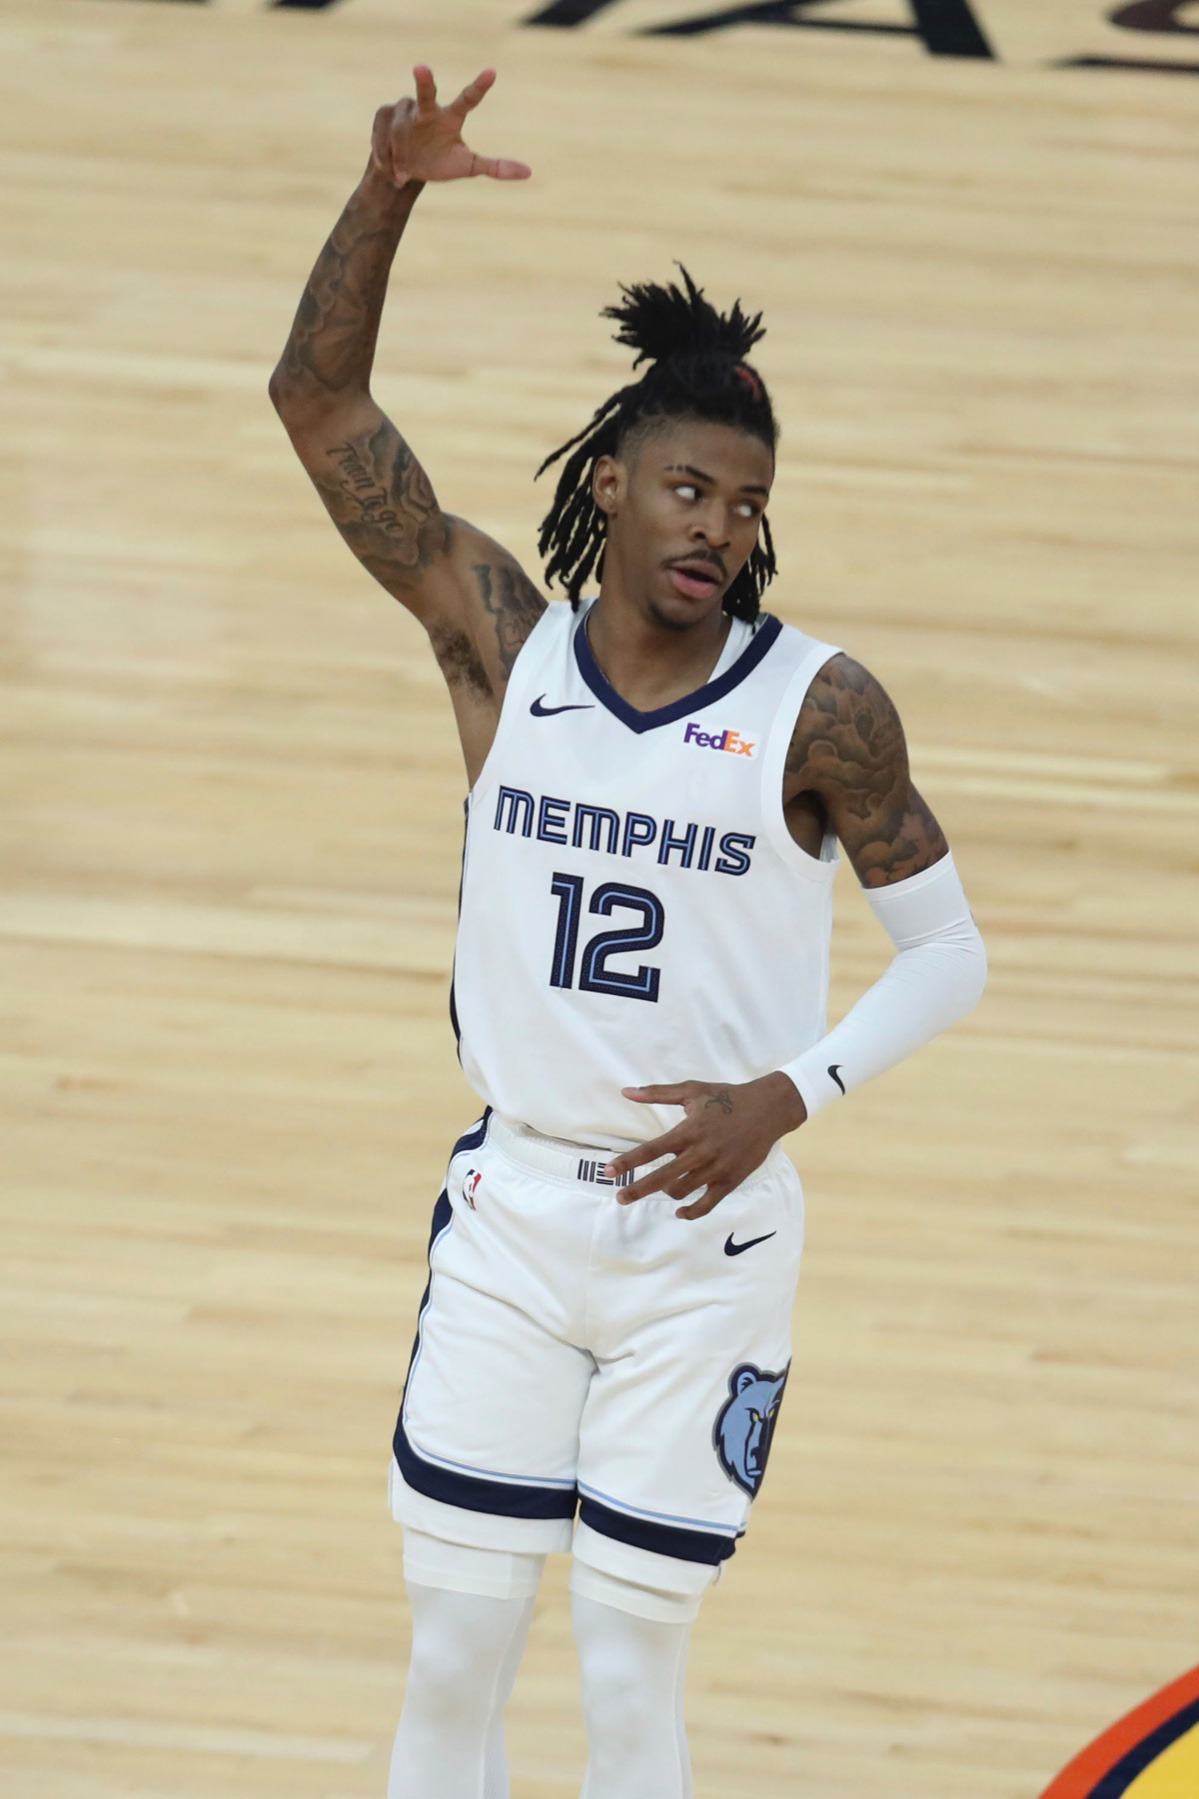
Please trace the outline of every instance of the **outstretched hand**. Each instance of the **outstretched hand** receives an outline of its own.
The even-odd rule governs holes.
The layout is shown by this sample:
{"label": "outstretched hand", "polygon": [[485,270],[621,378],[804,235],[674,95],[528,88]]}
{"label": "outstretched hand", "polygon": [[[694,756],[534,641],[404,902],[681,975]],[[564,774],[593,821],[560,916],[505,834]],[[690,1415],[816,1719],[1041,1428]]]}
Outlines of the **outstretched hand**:
{"label": "outstretched hand", "polygon": [[641,1103],[682,1106],[685,1118],[660,1136],[612,1157],[606,1170],[616,1176],[667,1155],[673,1158],[618,1193],[619,1204],[629,1204],[659,1192],[679,1201],[705,1186],[703,1196],[676,1209],[676,1216],[690,1220],[706,1215],[759,1167],[779,1138],[806,1120],[806,1109],[792,1081],[779,1071],[745,1083],[729,1085],[694,1081],[622,1090],[625,1096]]}
{"label": "outstretched hand", "polygon": [[402,187],[409,181],[446,181],[483,175],[500,180],[525,179],[532,173],[528,165],[508,159],[478,156],[462,141],[462,128],[469,113],[477,107],[496,79],[495,69],[484,69],[449,106],[439,106],[433,73],[425,64],[414,67],[416,98],[405,97],[394,105],[381,107],[376,114],[372,137],[372,160],[376,168],[395,186]]}

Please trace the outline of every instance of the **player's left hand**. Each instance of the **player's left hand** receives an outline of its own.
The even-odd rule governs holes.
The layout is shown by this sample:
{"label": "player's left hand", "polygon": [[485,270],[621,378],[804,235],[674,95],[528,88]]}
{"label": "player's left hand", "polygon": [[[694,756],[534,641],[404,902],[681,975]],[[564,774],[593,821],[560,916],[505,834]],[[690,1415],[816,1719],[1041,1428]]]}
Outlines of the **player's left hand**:
{"label": "player's left hand", "polygon": [[611,1158],[606,1171],[615,1176],[669,1154],[673,1159],[618,1193],[619,1204],[626,1205],[658,1192],[680,1201],[702,1186],[707,1190],[692,1204],[678,1207],[675,1216],[692,1220],[710,1212],[763,1162],[776,1141],[807,1119],[805,1104],[787,1075],[776,1072],[742,1084],[726,1085],[696,1081],[622,1089],[624,1096],[640,1103],[681,1106],[686,1117],[666,1133]]}

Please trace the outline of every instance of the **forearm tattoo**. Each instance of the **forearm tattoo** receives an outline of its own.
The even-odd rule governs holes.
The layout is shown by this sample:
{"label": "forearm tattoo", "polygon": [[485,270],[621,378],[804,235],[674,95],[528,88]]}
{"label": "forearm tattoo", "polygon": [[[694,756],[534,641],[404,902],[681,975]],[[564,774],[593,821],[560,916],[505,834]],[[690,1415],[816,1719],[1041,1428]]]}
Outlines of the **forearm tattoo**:
{"label": "forearm tattoo", "polygon": [[302,297],[279,367],[284,380],[335,395],[368,387],[391,265],[418,190],[415,186],[384,196],[363,186],[350,199],[315,264]]}
{"label": "forearm tattoo", "polygon": [[517,563],[475,564],[475,573],[483,606],[495,623],[500,661],[505,680],[510,676],[517,655],[546,607],[546,603]]}
{"label": "forearm tattoo", "polygon": [[[495,546],[495,560],[479,561],[470,552],[489,540],[442,512],[428,476],[402,435],[370,398],[369,383],[390,268],[420,184],[387,192],[367,176],[343,211],[309,278],[271,389],[328,511],[355,556],[386,589],[412,605],[433,563],[449,555],[451,580],[473,578],[479,605],[495,627],[499,673],[503,682],[546,604],[518,565]],[[478,635],[487,630],[470,595],[465,620],[454,624],[430,607],[430,640],[450,686],[490,699],[496,687],[497,662]]]}
{"label": "forearm tattoo", "polygon": [[820,797],[860,879],[866,887],[884,886],[932,865],[946,853],[948,845],[932,813],[912,785],[903,730],[894,705],[879,682],[853,658],[839,654],[826,663],[812,683],[798,719],[786,763],[787,778],[795,790],[814,790]]}

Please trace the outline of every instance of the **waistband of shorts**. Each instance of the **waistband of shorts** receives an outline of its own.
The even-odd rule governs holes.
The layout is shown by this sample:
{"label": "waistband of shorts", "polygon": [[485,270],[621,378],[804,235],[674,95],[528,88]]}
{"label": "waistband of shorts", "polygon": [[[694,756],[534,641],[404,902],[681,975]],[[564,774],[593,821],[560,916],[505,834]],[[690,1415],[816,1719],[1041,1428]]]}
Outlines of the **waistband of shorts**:
{"label": "waistband of shorts", "polygon": [[[618,1177],[606,1176],[602,1171],[613,1157],[623,1151],[602,1146],[588,1146],[546,1136],[519,1122],[491,1111],[488,1121],[488,1141],[513,1162],[531,1171],[560,1180],[617,1188],[630,1185],[673,1159],[670,1155],[658,1157]],[[780,1160],[788,1159],[777,1142],[766,1158],[743,1182],[743,1187],[774,1171]]]}
{"label": "waistband of shorts", "polygon": [[512,1161],[531,1171],[562,1180],[615,1187],[626,1186],[669,1161],[670,1156],[662,1156],[619,1177],[606,1176],[601,1172],[620,1150],[602,1146],[591,1146],[548,1137],[515,1120],[503,1117],[493,1111],[489,1118],[488,1140]]}

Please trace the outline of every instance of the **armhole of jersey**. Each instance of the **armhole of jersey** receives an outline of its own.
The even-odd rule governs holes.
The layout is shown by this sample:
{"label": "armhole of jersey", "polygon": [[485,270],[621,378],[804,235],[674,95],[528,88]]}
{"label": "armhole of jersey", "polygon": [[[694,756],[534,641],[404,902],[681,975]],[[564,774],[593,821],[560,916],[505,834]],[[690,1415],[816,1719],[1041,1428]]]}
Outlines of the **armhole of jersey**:
{"label": "armhole of jersey", "polygon": [[563,608],[569,609],[568,602],[550,601],[517,654],[506,687],[494,738],[483,765],[467,797],[468,812],[488,790],[492,773],[498,761],[498,751],[511,726],[511,721],[527,698],[528,690],[536,684],[535,666],[544,658],[546,640],[558,624],[558,615]]}
{"label": "armhole of jersey", "polygon": [[820,857],[814,857],[797,843],[788,829],[783,804],[783,782],[786,758],[799,714],[813,679],[830,658],[842,652],[838,646],[816,641],[806,652],[783,693],[766,746],[762,767],[762,812],[774,847],[788,866],[817,881],[831,880],[841,860],[839,842],[833,832],[826,831]]}

